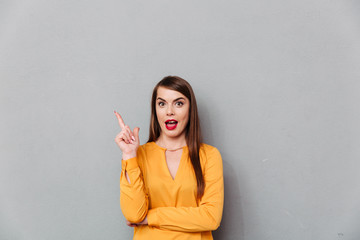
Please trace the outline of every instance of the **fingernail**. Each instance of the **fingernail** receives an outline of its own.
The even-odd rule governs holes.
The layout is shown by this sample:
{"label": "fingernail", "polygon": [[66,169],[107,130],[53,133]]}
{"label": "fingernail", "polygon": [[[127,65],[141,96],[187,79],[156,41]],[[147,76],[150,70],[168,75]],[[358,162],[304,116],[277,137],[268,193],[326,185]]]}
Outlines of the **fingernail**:
{"label": "fingernail", "polygon": [[132,135],[132,140],[135,141],[135,137],[133,136]]}

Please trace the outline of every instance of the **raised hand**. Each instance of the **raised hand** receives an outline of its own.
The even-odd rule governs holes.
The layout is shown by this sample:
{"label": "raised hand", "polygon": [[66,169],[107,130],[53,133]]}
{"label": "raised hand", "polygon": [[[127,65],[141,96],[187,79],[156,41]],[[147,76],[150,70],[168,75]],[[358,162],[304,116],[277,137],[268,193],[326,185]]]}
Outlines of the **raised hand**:
{"label": "raised hand", "polygon": [[139,137],[139,131],[140,129],[138,127],[134,128],[133,132],[131,131],[129,126],[125,124],[120,114],[115,111],[114,112],[118,120],[121,131],[115,138],[115,141],[123,153],[123,160],[126,160],[131,158],[136,157],[136,153],[138,148],[140,144]]}

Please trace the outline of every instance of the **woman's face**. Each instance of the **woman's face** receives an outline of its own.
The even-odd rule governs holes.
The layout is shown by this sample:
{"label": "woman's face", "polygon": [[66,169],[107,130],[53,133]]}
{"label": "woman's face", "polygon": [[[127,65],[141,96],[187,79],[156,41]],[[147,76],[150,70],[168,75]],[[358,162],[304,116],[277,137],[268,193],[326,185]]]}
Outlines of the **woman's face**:
{"label": "woman's face", "polygon": [[168,89],[164,87],[159,87],[157,91],[156,107],[156,111],[157,119],[161,128],[161,135],[168,137],[175,138],[183,135],[189,119],[189,115],[190,103],[189,99],[179,92],[177,91]]}

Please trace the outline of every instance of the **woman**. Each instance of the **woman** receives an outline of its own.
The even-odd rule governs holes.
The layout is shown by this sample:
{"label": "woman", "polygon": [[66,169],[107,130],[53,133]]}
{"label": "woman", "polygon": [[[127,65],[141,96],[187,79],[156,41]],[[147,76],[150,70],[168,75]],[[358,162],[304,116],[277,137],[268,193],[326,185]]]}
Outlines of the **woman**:
{"label": "woman", "polygon": [[122,170],[120,180],[120,204],[128,225],[134,227],[134,239],[213,239],[211,231],[217,229],[221,221],[224,197],[222,160],[219,151],[214,147],[200,142],[201,136],[200,127],[195,96],[189,83],[180,77],[168,76],[161,80],[155,87],[153,91],[151,105],[151,116],[149,140],[146,144],[140,146],[139,139],[139,127],[132,131],[124,122],[120,115],[115,111],[121,130],[115,139],[122,152]]}

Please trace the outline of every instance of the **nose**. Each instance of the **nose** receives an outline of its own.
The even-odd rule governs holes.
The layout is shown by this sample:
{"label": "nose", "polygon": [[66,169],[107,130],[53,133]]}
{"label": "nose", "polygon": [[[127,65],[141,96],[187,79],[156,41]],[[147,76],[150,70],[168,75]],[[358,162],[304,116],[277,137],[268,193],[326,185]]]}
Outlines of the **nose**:
{"label": "nose", "polygon": [[175,114],[174,113],[172,106],[171,105],[167,107],[167,111],[166,112],[167,116],[171,116]]}

